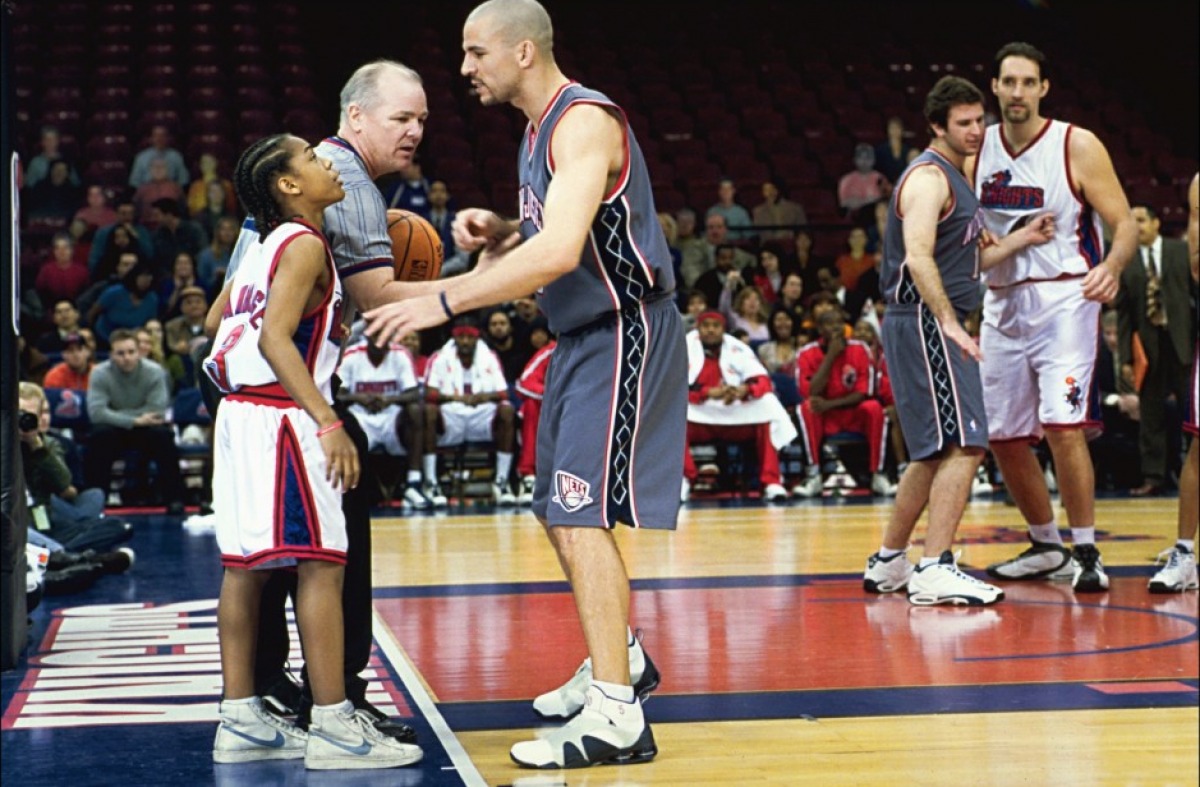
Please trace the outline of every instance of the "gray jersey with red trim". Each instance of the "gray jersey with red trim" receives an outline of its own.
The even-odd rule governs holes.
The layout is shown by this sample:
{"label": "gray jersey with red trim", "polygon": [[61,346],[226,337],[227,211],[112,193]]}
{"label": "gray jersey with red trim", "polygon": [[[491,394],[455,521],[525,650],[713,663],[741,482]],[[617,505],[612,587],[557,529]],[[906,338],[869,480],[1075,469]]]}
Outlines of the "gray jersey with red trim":
{"label": "gray jersey with red trim", "polygon": [[950,187],[952,204],[949,213],[940,217],[937,227],[934,256],[946,295],[957,312],[962,315],[977,307],[981,299],[978,239],[983,225],[978,199],[962,173],[948,159],[931,149],[926,149],[906,169],[892,195],[884,238],[881,271],[881,290],[888,304],[918,304],[921,299],[906,263],[906,250],[899,207],[899,199],[909,175],[920,166],[936,166],[942,171]]}
{"label": "gray jersey with red trim", "polygon": [[642,152],[620,108],[604,95],[573,82],[566,84],[551,101],[535,129],[532,124],[527,127],[518,157],[522,238],[528,239],[542,229],[543,209],[554,169],[550,143],[557,123],[572,106],[583,103],[604,106],[618,113],[624,128],[627,148],[626,165],[613,188],[604,198],[594,219],[577,268],[551,283],[538,293],[538,301],[554,332],[566,332],[594,322],[614,312],[638,307],[641,303],[674,290],[675,280],[669,250],[656,213],[650,181]]}

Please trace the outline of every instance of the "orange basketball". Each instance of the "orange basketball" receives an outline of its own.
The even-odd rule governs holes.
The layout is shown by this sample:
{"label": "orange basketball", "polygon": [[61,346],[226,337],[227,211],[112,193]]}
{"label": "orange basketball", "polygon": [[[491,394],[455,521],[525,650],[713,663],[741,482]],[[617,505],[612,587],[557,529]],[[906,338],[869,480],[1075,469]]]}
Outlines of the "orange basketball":
{"label": "orange basketball", "polygon": [[444,257],[443,244],[435,228],[424,218],[413,212],[390,208],[387,212],[388,234],[391,240],[394,263],[394,278],[398,281],[430,281],[439,277]]}

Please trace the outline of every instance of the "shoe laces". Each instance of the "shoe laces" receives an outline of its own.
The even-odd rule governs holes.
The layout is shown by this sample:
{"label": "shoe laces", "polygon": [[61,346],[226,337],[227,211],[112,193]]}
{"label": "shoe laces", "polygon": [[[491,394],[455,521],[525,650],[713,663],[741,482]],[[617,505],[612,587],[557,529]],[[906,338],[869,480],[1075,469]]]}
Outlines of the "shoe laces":
{"label": "shoe laces", "polygon": [[962,553],[961,549],[953,552],[954,562],[950,564],[938,564],[946,567],[950,571],[958,578],[976,586],[983,587],[989,587],[988,583],[962,571],[958,565],[958,561]]}
{"label": "shoe laces", "polygon": [[1160,552],[1156,557],[1155,565],[1166,564],[1166,568],[1171,569],[1179,568],[1180,564],[1186,553],[1173,546]]}
{"label": "shoe laces", "polygon": [[258,720],[282,732],[293,735],[304,732],[295,725],[267,711],[265,707],[257,706],[255,709],[255,715]]}

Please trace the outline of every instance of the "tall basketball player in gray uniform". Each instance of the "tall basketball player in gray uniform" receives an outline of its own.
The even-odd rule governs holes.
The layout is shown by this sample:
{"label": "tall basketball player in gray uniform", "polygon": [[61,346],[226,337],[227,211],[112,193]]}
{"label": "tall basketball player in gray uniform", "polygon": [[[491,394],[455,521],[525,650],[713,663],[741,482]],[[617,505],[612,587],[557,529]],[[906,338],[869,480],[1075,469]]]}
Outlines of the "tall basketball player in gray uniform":
{"label": "tall basketball player in gray uniform", "polygon": [[672,529],[676,520],[686,425],[686,357],[681,318],[671,300],[675,285],[668,250],[657,220],[644,159],[622,112],[608,98],[568,80],[554,62],[551,19],[535,0],[492,0],[474,9],[465,23],[463,72],[485,105],[510,103],[522,110],[530,122],[519,153],[521,218],[510,222],[482,209],[459,211],[454,228],[456,244],[485,250],[476,271],[444,282],[442,292],[368,312],[368,333],[378,341],[445,321],[457,313],[535,292],[559,340],[548,372],[540,422],[534,511],[546,528],[572,589],[590,657],[566,685],[537,699],[533,708],[543,715],[572,718],[547,738],[515,744],[510,755],[522,767],[553,768],[645,762],[658,752],[638,696],[657,685],[657,675],[628,628],[630,583],[610,529],[620,522],[637,527]]}
{"label": "tall basketball player in gray uniform", "polygon": [[[966,157],[977,152],[983,136],[983,94],[967,80],[944,76],[927,95],[924,112],[935,140],[907,169],[893,193],[885,235],[881,282],[887,308],[881,333],[896,403],[911,461],[900,482],[897,497],[881,549],[868,559],[863,588],[871,592],[892,592],[907,587],[910,602],[921,605],[946,604],[987,605],[1004,598],[1001,590],[958,570],[951,548],[976,470],[989,443],[979,368],[980,350],[959,321],[980,304],[979,272],[1026,246],[1050,240],[1054,224],[1047,213],[998,243],[984,234],[975,193],[961,171]],[[908,540],[926,504],[930,510],[924,554],[915,570],[905,557]]]}

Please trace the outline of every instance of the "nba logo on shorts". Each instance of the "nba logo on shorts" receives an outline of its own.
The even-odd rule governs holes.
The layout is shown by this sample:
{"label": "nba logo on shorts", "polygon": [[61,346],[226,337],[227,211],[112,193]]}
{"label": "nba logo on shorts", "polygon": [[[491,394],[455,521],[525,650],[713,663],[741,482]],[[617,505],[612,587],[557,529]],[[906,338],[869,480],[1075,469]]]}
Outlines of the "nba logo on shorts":
{"label": "nba logo on shorts", "polygon": [[555,477],[555,487],[556,493],[552,501],[559,504],[567,513],[572,513],[593,502],[589,495],[590,487],[589,483],[570,473],[563,471],[557,471]]}

